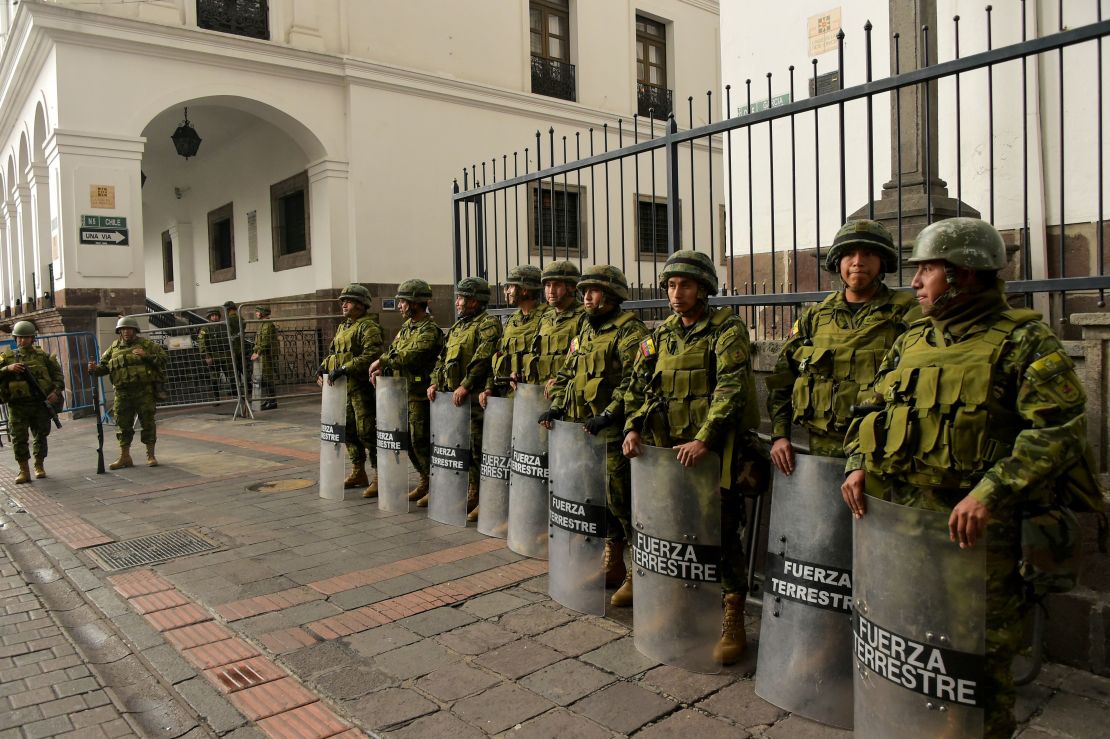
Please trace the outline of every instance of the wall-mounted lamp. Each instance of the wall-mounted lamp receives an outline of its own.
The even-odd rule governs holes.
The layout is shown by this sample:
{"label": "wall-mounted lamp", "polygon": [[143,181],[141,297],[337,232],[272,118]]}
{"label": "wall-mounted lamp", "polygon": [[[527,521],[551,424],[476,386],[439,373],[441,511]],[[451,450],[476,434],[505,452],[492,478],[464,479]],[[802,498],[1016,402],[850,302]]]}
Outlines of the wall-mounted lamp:
{"label": "wall-mounted lamp", "polygon": [[197,133],[189,121],[187,115],[187,108],[185,108],[185,119],[181,125],[175,130],[171,137],[176,151],[179,155],[187,159],[196,155],[202,140]]}

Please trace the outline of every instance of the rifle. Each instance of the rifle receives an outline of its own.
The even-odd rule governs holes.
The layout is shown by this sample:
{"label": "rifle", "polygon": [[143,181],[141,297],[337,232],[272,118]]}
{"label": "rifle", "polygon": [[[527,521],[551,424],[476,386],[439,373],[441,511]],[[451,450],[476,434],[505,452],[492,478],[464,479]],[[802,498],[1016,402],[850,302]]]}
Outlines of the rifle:
{"label": "rifle", "polygon": [[98,457],[97,464],[97,474],[105,474],[104,451],[104,433],[101,410],[99,383],[99,377],[93,377],[93,391],[94,407],[96,419],[98,444],[97,453]]}
{"label": "rifle", "polygon": [[58,428],[62,427],[56,408],[50,403],[45,393],[34,376],[26,366],[24,366],[22,373],[29,386],[32,395],[36,400],[40,400],[47,410],[55,426]]}

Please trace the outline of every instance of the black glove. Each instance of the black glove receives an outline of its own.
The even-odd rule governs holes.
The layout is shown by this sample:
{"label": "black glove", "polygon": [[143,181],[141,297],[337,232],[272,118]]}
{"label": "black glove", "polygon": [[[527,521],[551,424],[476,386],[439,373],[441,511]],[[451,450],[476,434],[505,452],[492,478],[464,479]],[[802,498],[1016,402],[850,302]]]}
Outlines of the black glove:
{"label": "black glove", "polygon": [[317,378],[325,376],[327,372],[324,364],[321,364],[318,368],[316,374]]}
{"label": "black glove", "polygon": [[601,414],[587,419],[584,424],[586,431],[592,435],[596,435],[604,429],[612,425],[615,421],[614,417],[608,411]]}
{"label": "black glove", "polygon": [[342,365],[337,367],[330,372],[329,379],[334,382],[339,379],[348,375],[348,369]]}
{"label": "black glove", "polygon": [[539,416],[538,422],[542,424],[560,420],[564,417],[565,413],[562,409],[554,408],[550,408]]}

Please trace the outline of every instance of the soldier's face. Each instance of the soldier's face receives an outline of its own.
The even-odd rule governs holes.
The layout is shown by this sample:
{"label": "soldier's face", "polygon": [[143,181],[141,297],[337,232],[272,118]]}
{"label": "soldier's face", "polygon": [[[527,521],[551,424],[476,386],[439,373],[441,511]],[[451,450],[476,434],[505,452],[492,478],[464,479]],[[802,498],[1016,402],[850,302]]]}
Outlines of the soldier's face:
{"label": "soldier's face", "polygon": [[872,287],[881,272],[882,262],[881,257],[870,249],[858,248],[847,252],[841,257],[839,267],[840,275],[848,291],[855,292],[863,292]]}
{"label": "soldier's face", "polygon": [[949,288],[945,267],[945,262],[941,260],[932,260],[919,263],[911,284],[915,291],[918,302],[923,309],[932,307],[935,303]]}
{"label": "soldier's face", "polygon": [[456,316],[460,318],[471,315],[477,312],[479,303],[477,299],[463,296],[456,296],[455,301],[455,306]]}
{"label": "soldier's face", "polygon": [[34,344],[35,340],[35,336],[19,336],[15,337],[16,343],[18,348],[25,349],[30,347]]}
{"label": "soldier's face", "polygon": [[219,312],[215,312],[208,315],[208,322],[218,322],[221,320],[221,316]]}
{"label": "soldier's face", "polygon": [[412,305],[407,299],[398,299],[397,303],[399,312],[400,312],[403,318],[408,319],[412,317]]}
{"label": "soldier's face", "polygon": [[134,339],[136,335],[136,332],[134,328],[124,327],[118,330],[118,333],[121,339],[125,343],[131,343]]}
{"label": "soldier's face", "polygon": [[670,306],[673,311],[681,315],[692,311],[696,306],[698,301],[699,283],[692,278],[679,276],[668,277],[667,284],[667,293]]}
{"label": "soldier's face", "polygon": [[347,298],[341,301],[341,309],[342,315],[346,318],[359,318],[366,312],[366,308],[361,302]]}
{"label": "soldier's face", "polygon": [[583,294],[583,304],[587,312],[591,314],[597,313],[605,307],[606,293],[601,289],[597,287],[587,287]]}
{"label": "soldier's face", "polygon": [[544,289],[545,297],[549,305],[559,309],[565,308],[569,304],[573,298],[573,287],[567,283],[560,280],[552,280],[544,283]]}
{"label": "soldier's face", "polygon": [[519,300],[519,286],[510,284],[504,286],[503,290],[506,302],[509,305],[517,305]]}

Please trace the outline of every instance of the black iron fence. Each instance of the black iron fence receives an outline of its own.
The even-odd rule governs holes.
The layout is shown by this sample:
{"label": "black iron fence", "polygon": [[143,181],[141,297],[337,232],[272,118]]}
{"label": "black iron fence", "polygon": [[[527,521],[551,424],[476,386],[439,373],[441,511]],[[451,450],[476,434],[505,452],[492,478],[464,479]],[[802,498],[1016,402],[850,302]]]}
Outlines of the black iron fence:
{"label": "black iron fence", "polygon": [[[1030,38],[1032,7],[1010,8],[1004,29],[998,12],[962,22],[976,31],[977,54],[961,53],[961,20],[944,21],[942,30],[919,28],[920,38],[883,37],[880,52],[890,51],[892,75],[874,79],[872,26],[851,32],[854,49],[865,48],[860,69],[845,69],[845,31],[839,33],[836,68],[789,69],[697,101],[692,98],[663,124],[646,115],[567,134],[538,131],[528,147],[465,167],[453,191],[455,275],[484,275],[498,291],[509,269],[518,264],[570,258],[580,264],[611,263],[623,269],[633,287],[632,308],[655,311],[666,306],[656,281],[666,254],[682,247],[710,253],[720,266],[722,289],[715,302],[738,307],[759,339],[785,336],[799,307],[822,298],[834,284],[819,266],[837,228],[851,217],[871,217],[888,224],[905,258],[916,234],[928,222],[956,215],[981,215],[1001,230],[1013,257],[1004,275],[1014,299],[1042,309],[1064,335],[1078,337],[1066,321],[1075,312],[1104,310],[1108,278],[1104,192],[1103,39],[1110,31],[1099,2],[1060,4],[1053,32]],[[887,282],[907,286],[912,275],[900,268]],[[950,58],[936,61],[939,36]],[[1008,37],[1015,42],[997,47],[993,40]]]}

